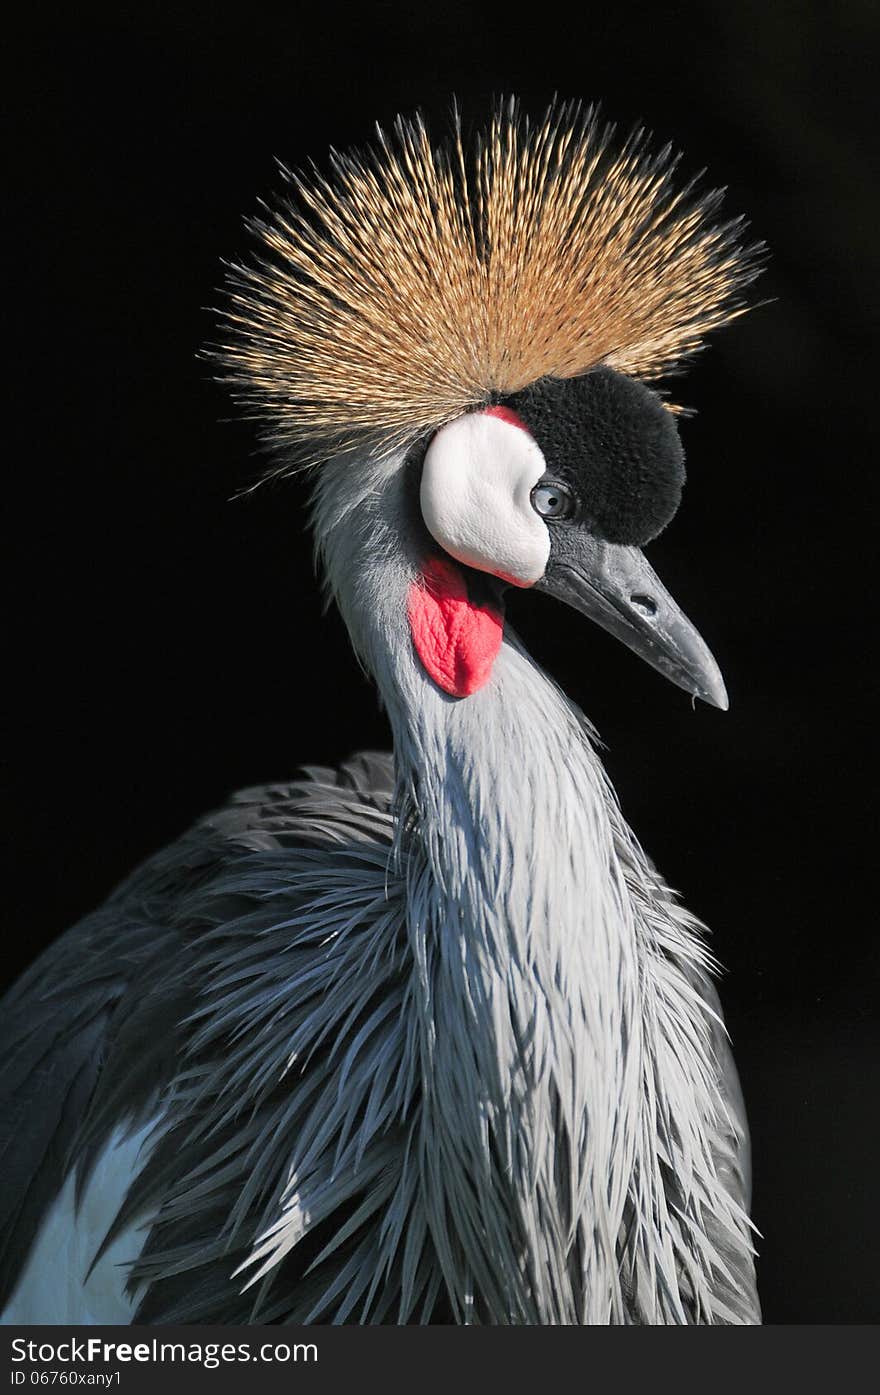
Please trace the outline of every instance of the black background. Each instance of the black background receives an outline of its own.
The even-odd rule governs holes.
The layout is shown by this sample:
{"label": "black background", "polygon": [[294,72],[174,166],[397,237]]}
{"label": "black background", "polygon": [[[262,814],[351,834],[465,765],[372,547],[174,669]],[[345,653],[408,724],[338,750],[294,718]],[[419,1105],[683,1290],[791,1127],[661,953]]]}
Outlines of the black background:
{"label": "black background", "polygon": [[195,353],[209,336],[221,257],[243,253],[242,216],[277,185],[274,156],[294,165],[369,137],[371,123],[420,106],[441,127],[454,91],[470,117],[481,118],[493,93],[514,91],[536,112],[553,95],[596,97],[625,128],[640,119],[685,150],[688,171],[706,166],[773,253],[759,292],[773,301],[719,336],[676,393],[699,413],[682,427],[690,469],[683,510],[649,556],[717,654],[732,696],[729,715],[701,709],[585,622],[540,596],[516,596],[512,617],[531,649],[597,723],[626,813],[652,856],[713,930],[712,946],[728,970],[721,987],[752,1118],[763,1301],[767,1322],[860,1322],[878,1318],[877,870],[872,757],[877,667],[877,363],[870,361],[877,287],[877,212],[870,166],[879,34],[873,0],[815,4],[759,0],[666,6],[426,4],[394,2],[356,6],[117,7],[112,19],[30,8],[5,89],[13,119],[6,272],[15,304],[5,337],[14,386],[4,423],[10,570],[6,609],[10,862],[3,882],[9,976],[139,861],[240,785],[290,775],[301,761],[335,761],[360,746],[387,744],[385,725],[335,615],[322,616],[304,523],[302,486],[290,483],[230,501],[261,470],[251,429],[236,420]]}

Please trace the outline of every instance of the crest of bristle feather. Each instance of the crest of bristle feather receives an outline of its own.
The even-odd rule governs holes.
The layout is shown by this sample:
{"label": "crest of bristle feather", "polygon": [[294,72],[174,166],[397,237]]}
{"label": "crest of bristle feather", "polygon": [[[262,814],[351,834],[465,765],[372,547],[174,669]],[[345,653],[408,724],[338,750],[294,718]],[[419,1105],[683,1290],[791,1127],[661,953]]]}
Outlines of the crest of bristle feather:
{"label": "crest of bristle feather", "polygon": [[707,333],[744,312],[743,291],[758,272],[758,248],[741,245],[742,222],[716,222],[721,192],[698,193],[692,183],[675,187],[676,158],[668,147],[652,154],[641,130],[619,144],[592,108],[557,103],[533,124],[509,101],[498,108],[487,129],[466,147],[457,113],[449,141],[433,146],[422,118],[400,119],[366,151],[331,155],[331,174],[306,177],[285,171],[288,196],[250,225],[261,246],[252,263],[231,267],[222,341],[212,352],[233,392],[262,423],[285,468],[313,465],[340,451],[395,451],[498,395],[514,392],[545,376],[572,377],[603,364],[644,380],[658,380],[700,348]]}

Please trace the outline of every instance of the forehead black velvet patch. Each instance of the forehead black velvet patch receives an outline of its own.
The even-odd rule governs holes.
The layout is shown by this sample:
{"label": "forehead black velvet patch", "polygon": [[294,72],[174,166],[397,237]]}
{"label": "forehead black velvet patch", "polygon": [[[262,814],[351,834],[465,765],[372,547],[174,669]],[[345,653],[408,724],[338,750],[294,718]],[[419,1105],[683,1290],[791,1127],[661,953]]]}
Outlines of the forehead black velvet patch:
{"label": "forehead black velvet patch", "polygon": [[548,475],[570,487],[579,501],[579,517],[592,532],[610,542],[641,545],[657,535],[671,519],[678,507],[685,478],[684,455],[674,416],[664,408],[657,394],[642,383],[602,366],[581,377],[569,379],[546,378],[500,401],[519,415],[536,440],[546,460]]}

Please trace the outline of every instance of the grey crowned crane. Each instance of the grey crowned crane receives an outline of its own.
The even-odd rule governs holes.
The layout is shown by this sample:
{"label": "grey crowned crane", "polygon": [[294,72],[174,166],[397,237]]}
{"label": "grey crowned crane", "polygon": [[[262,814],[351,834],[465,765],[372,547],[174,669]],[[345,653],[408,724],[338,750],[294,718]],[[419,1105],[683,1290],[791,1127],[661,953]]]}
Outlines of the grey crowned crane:
{"label": "grey crowned crane", "polygon": [[536,665],[503,619],[507,588],[535,588],[585,613],[688,692],[725,709],[725,686],[708,650],[640,551],[674,516],[685,476],[675,408],[652,386],[701,346],[705,334],[741,313],[758,261],[737,224],[716,222],[719,196],[676,185],[674,158],[637,134],[620,144],[591,110],[557,104],[536,124],[505,103],[471,145],[456,122],[446,145],[433,146],[422,121],[401,121],[365,152],[333,156],[329,175],[288,176],[286,196],[253,225],[261,250],[232,272],[218,359],[221,374],[264,426],[280,472],[313,471],[315,539],[325,581],[389,716],[395,750],[239,794],[143,866],[33,964],[2,1005],[0,1292],[5,1322],[297,1322],[541,1324],[756,1324],[747,1124],[702,933],[635,841],[599,762],[589,721]]}

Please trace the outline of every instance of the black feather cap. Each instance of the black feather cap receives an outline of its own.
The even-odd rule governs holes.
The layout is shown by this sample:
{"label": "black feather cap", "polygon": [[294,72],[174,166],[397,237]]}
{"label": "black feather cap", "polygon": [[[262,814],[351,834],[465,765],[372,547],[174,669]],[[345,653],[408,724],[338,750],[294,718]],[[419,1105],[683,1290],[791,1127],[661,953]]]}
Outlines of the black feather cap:
{"label": "black feather cap", "polygon": [[641,545],[651,540],[668,524],[678,508],[685,479],[684,454],[675,418],[655,391],[642,382],[602,365],[586,374],[568,379],[545,377],[521,391],[499,398],[499,403],[516,413],[537,441],[547,463],[547,479],[567,486],[578,502],[578,519],[596,535],[612,543]]}

